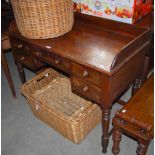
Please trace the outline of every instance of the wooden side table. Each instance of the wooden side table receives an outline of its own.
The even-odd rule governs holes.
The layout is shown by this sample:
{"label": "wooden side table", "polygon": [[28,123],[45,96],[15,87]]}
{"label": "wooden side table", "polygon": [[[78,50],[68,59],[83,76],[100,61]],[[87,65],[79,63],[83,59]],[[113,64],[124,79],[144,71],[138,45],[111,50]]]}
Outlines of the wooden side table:
{"label": "wooden side table", "polygon": [[123,108],[119,111],[118,111],[113,119],[114,130],[113,133],[113,144],[112,151],[114,155],[117,155],[120,151],[119,144],[121,140],[122,133],[125,133],[130,136],[136,139],[137,139],[138,143],[137,151],[137,155],[145,155],[149,144],[154,135],[154,110],[153,112],[154,106],[154,102],[153,100],[154,96],[154,92],[153,88],[154,84],[154,76],[151,76],[140,89]]}

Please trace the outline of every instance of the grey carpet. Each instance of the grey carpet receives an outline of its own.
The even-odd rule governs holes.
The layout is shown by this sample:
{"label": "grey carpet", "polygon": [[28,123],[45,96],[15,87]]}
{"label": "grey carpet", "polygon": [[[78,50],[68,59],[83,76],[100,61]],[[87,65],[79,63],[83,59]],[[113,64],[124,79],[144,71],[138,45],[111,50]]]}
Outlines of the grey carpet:
{"label": "grey carpet", "polygon": [[[30,109],[29,108],[25,98],[20,93],[21,84],[16,67],[13,60],[12,53],[7,53],[7,59],[12,76],[16,91],[17,95],[17,99],[13,99],[10,89],[7,82],[7,81],[2,68],[1,83],[1,116],[2,121],[1,136],[2,140],[1,147],[2,155],[104,155],[100,152],[102,151],[100,140],[101,142],[101,134],[102,132],[101,123],[95,128],[91,132],[85,139],[82,143],[78,145],[71,142],[63,137],[54,130],[50,128],[45,124],[40,121],[34,117]],[[120,146],[121,148],[120,155],[136,155],[137,142],[123,135],[122,141]],[[153,145],[154,142],[152,141],[149,147],[147,155],[153,155],[154,150]],[[27,80],[36,75],[30,71],[25,69],[26,75]],[[107,155],[112,155],[111,151],[112,145],[112,137],[110,140]],[[120,108],[120,105],[114,104],[112,111],[112,117],[115,111]],[[130,91],[123,96],[124,99],[127,99],[130,93]]]}

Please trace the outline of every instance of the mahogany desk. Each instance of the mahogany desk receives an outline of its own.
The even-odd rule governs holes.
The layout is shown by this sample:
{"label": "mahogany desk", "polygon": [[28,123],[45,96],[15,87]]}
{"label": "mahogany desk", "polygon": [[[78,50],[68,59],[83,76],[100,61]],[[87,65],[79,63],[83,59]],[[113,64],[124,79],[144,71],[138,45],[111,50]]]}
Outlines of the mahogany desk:
{"label": "mahogany desk", "polygon": [[145,54],[149,47],[150,30],[145,28],[140,28],[136,26],[125,24],[105,19],[85,15],[79,14],[75,14],[75,22],[72,31],[58,38],[42,40],[31,40],[21,36],[17,29],[15,22],[10,25],[10,38],[14,57],[22,82],[25,82],[25,75],[23,69],[23,65],[35,70],[43,66],[42,62],[47,63],[69,74],[70,76],[72,87],[72,91],[100,105],[102,109],[102,125],[103,129],[102,138],[102,142],[103,152],[106,153],[109,139],[109,133],[110,112],[113,103],[135,80],[139,82],[143,69]]}

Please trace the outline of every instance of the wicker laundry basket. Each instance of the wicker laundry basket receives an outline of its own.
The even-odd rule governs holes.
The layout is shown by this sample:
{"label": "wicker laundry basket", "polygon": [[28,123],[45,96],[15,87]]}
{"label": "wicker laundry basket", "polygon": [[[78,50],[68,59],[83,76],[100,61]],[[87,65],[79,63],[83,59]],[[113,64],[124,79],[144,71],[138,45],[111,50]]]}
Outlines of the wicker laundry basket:
{"label": "wicker laundry basket", "polygon": [[33,39],[44,39],[57,37],[66,33],[70,31],[72,28],[74,18],[73,13],[73,5],[72,0],[11,0],[16,21],[19,30],[22,35],[28,38]]}
{"label": "wicker laundry basket", "polygon": [[[24,84],[22,88],[22,92],[27,98],[29,104],[35,116],[53,128],[57,131],[62,135],[70,140],[75,143],[80,143],[86,136],[101,120],[101,111],[100,107],[93,103],[84,99],[79,96],[72,93],[71,88],[71,84],[69,79],[65,77],[57,78],[57,80],[54,80],[47,85],[39,89],[35,89],[35,93],[31,93],[32,92],[31,88],[33,85],[31,86],[31,82],[27,82],[30,84]],[[27,92],[30,88],[30,93]],[[32,97],[29,97],[30,94],[34,94],[30,96]]]}

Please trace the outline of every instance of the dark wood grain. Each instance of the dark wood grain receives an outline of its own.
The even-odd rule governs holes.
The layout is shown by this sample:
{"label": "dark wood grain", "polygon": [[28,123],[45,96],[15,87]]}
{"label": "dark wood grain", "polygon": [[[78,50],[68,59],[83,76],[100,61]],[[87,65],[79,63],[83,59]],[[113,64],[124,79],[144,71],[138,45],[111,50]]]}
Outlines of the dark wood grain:
{"label": "dark wood grain", "polygon": [[26,81],[26,79],[23,65],[19,62],[18,61],[17,66],[18,72],[22,83],[23,85]]}
{"label": "dark wood grain", "polygon": [[22,62],[23,65],[29,68],[34,71],[35,71],[39,68],[40,68],[45,64],[40,63],[42,62],[37,61],[35,57],[34,57],[32,53],[36,51],[31,47],[32,46],[28,44],[24,41],[16,39],[13,39],[10,37],[11,46],[13,50],[13,52],[14,58],[16,63],[18,63]]}
{"label": "dark wood grain", "polygon": [[[124,114],[122,112],[120,116],[122,116],[121,118],[123,119],[124,117],[127,118],[129,112],[129,117],[132,116],[130,117],[134,116],[134,120],[132,120],[133,125],[135,122],[136,124],[134,125],[140,125],[138,126],[144,129],[144,130],[148,130],[153,129],[153,123],[154,117],[153,119],[154,113],[154,104],[153,106],[154,100],[153,102],[154,96],[154,76],[151,76],[145,83],[142,87],[136,94],[129,102],[129,104],[127,104],[123,107],[122,111],[124,109],[128,112]],[[144,122],[141,124],[137,123],[139,122]],[[144,123],[144,127],[143,125]],[[153,132],[153,130],[151,131]],[[153,133],[151,134],[153,135]]]}
{"label": "dark wood grain", "polygon": [[6,75],[7,80],[8,80],[9,85],[12,92],[13,97],[17,98],[16,97],[16,94],[14,86],[10,72],[8,66],[5,56],[3,49],[1,52],[1,60],[2,66]]}
{"label": "dark wood grain", "polygon": [[[106,153],[109,139],[109,131],[110,113],[112,105],[114,101],[121,93],[127,89],[130,84],[137,78],[140,78],[143,71],[143,67],[145,56],[147,49],[149,41],[149,37],[150,31],[146,28],[140,28],[136,26],[121,23],[109,20],[99,18],[95,17],[91,17],[86,15],[76,14],[75,19],[74,25],[72,30],[66,34],[60,37],[52,39],[40,40],[33,40],[23,37],[18,31],[14,21],[10,26],[10,37],[12,41],[12,46],[14,46],[17,41],[24,42],[31,50],[27,49],[29,52],[29,58],[31,57],[37,61],[47,63],[54,67],[64,71],[70,75],[72,87],[72,91],[83,97],[95,102],[101,106],[103,112],[102,117],[102,123],[103,131],[102,140],[103,152]],[[14,48],[14,56],[16,62],[18,55],[18,50]],[[23,62],[20,60],[21,64]]]}
{"label": "dark wood grain", "polygon": [[[126,24],[118,24],[121,25],[119,32],[116,28],[115,33],[110,29],[111,25],[115,28],[118,23],[110,20],[105,20],[109,27],[108,26],[104,28],[104,18],[102,21],[100,18],[92,17],[92,20],[94,20],[94,24],[91,21],[89,24],[89,19],[90,17],[86,15],[83,17],[83,15],[79,14],[78,18],[82,19],[76,22],[76,17],[75,19],[75,23],[72,30],[67,34],[60,37],[53,39],[39,40],[31,40],[23,37],[18,33],[16,26],[10,26],[13,32],[10,34],[17,38],[24,40],[30,44],[37,46],[42,49],[46,50],[52,53],[55,53],[60,56],[71,60],[97,70],[106,74],[110,74],[113,69],[122,64],[126,63],[127,59],[124,59],[124,53],[127,55],[131,55],[130,51],[134,57],[136,50],[143,42],[147,42],[149,35],[149,30],[142,28],[140,28]],[[121,34],[120,30],[124,31],[124,27],[127,27],[130,32],[130,37],[125,33]],[[98,26],[96,22],[101,22],[103,29],[98,28]],[[84,17],[85,23],[81,22]],[[17,34],[13,35],[14,31]],[[96,25],[95,27],[91,25]],[[131,33],[134,32],[134,35]],[[115,22],[115,27],[114,25]]]}
{"label": "dark wood grain", "polygon": [[97,87],[96,86],[89,83],[85,81],[80,79],[80,78],[73,76],[71,78],[72,86],[72,90],[77,93],[84,97],[86,97],[88,99],[92,100],[97,103],[100,103],[101,101],[101,89]]}
{"label": "dark wood grain", "polygon": [[148,65],[145,67],[149,69],[148,70],[147,72],[144,72],[144,76],[146,76],[150,70],[152,70],[154,67],[154,12],[149,13],[148,15],[144,17],[140,20],[135,23],[135,25],[141,27],[150,28],[151,32],[150,39],[150,48],[148,52],[147,53],[147,58],[145,59],[149,59],[149,63],[148,61],[149,64],[145,64]]}
{"label": "dark wood grain", "polygon": [[119,148],[119,144],[122,132],[127,134],[136,139],[137,139],[138,143],[137,152],[138,155],[145,155],[149,144],[154,135],[154,76],[152,75],[131,99],[127,104],[123,106],[123,108],[119,111],[118,111],[113,119],[114,130],[113,135],[113,140],[114,142],[112,150],[113,154],[116,155],[118,154],[120,150]]}
{"label": "dark wood grain", "polygon": [[98,85],[96,86],[100,86],[101,80],[101,73],[94,70],[88,68],[84,66],[76,64],[77,63],[72,63],[71,66],[71,70],[72,74],[73,74],[79,77],[84,79],[85,80],[89,82]]}
{"label": "dark wood grain", "polygon": [[1,40],[1,63],[5,74],[9,84],[10,88],[12,92],[13,97],[16,97],[16,94],[12,78],[10,72],[7,61],[5,55],[8,51],[9,49],[10,51],[11,47],[8,35],[7,36],[7,31],[3,32],[2,31]]}

